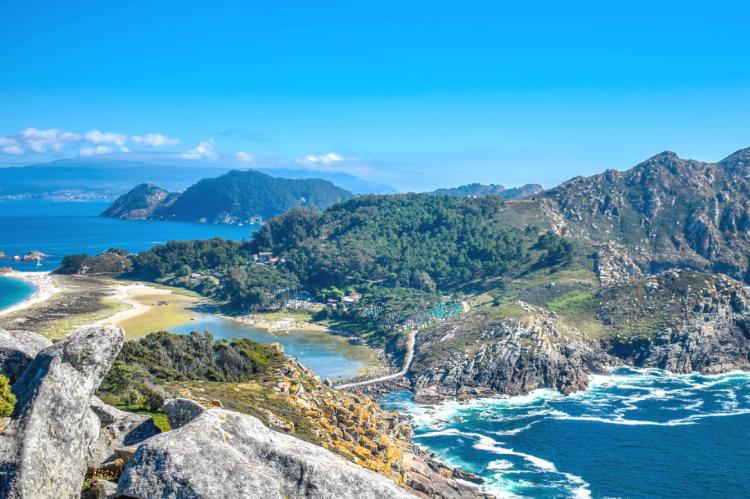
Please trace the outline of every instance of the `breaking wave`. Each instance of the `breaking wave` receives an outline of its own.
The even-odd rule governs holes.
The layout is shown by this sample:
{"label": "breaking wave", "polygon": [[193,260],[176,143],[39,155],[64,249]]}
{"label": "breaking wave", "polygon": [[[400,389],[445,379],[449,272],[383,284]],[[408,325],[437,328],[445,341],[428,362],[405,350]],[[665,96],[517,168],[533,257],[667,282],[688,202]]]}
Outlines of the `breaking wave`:
{"label": "breaking wave", "polygon": [[[693,448],[698,455],[707,449],[715,453],[725,447],[723,426],[731,425],[732,430],[750,432],[750,408],[750,373],[734,372],[718,375],[678,375],[655,369],[618,368],[607,375],[593,376],[588,389],[566,397],[553,390],[536,390],[523,396],[486,398],[467,402],[450,402],[434,405],[415,405],[407,394],[394,394],[384,400],[384,405],[412,415],[416,440],[449,463],[481,476],[486,490],[502,497],[576,497],[637,495],[648,496],[669,496],[665,491],[683,489],[688,496],[701,491],[700,479],[689,472],[690,465],[709,478],[708,462],[689,453],[684,460],[685,478],[676,477],[683,470],[669,468],[670,460]],[[638,482],[639,492],[628,482],[633,462],[643,467],[646,479]],[[750,441],[737,439],[738,448],[727,449],[728,455],[750,456]],[[717,463],[722,460],[720,455],[715,455]],[[738,479],[744,474],[738,470]]]}

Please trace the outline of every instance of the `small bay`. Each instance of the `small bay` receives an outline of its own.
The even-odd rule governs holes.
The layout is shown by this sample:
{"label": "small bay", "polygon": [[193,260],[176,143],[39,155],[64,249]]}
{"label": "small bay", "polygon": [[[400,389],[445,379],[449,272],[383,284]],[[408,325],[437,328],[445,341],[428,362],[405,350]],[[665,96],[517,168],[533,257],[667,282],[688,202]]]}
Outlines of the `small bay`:
{"label": "small bay", "polygon": [[22,280],[13,278],[0,276],[0,311],[23,301],[27,299],[33,295],[36,289],[33,285]]}
{"label": "small bay", "polygon": [[65,255],[85,253],[93,255],[110,248],[118,248],[133,252],[146,251],[154,245],[172,240],[187,240],[217,237],[233,240],[249,239],[258,226],[222,225],[176,222],[109,219],[98,215],[110,205],[105,202],[57,202],[33,200],[0,202],[0,252],[4,252],[8,257],[22,256],[35,249],[50,256],[39,265],[35,262],[14,261],[10,259],[0,260],[0,267],[7,266],[21,271],[50,270],[57,268]]}

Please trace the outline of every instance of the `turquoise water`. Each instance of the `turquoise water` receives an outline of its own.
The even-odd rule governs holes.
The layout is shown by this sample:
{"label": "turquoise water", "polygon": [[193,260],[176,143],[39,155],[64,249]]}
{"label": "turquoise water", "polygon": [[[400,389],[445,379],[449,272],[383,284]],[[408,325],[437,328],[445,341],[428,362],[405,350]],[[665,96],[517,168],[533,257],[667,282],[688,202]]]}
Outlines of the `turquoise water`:
{"label": "turquoise water", "polygon": [[607,376],[596,377],[590,389],[567,397],[548,390],[539,390],[525,396],[480,400],[465,404],[449,403],[436,406],[415,406],[407,393],[392,394],[383,401],[386,406],[413,415],[418,442],[436,453],[446,461],[486,478],[488,490],[504,497],[623,497],[631,498],[750,497],[750,373],[736,372],[718,376],[674,375],[657,370],[638,370],[622,368]]}
{"label": "turquoise water", "polygon": [[98,216],[110,203],[88,202],[73,203],[27,200],[0,202],[0,250],[10,256],[23,255],[32,250],[38,250],[51,256],[38,267],[35,262],[14,262],[8,259],[0,260],[0,267],[9,266],[18,270],[55,270],[65,255],[79,253],[97,254],[109,248],[120,248],[134,252],[143,251],[158,243],[174,240],[204,239],[214,237],[236,240],[249,239],[257,226],[218,225],[176,222],[117,220]]}
{"label": "turquoise water", "polygon": [[359,370],[370,366],[376,357],[375,352],[367,347],[352,345],[345,339],[325,332],[311,331],[268,332],[234,321],[209,314],[200,314],[198,319],[182,326],[172,328],[173,332],[187,334],[193,331],[210,331],[216,339],[250,338],[256,341],[267,343],[277,342],[283,346],[286,353],[297,358],[307,368],[313,371],[322,378],[352,377],[357,375]]}
{"label": "turquoise water", "polygon": [[0,276],[0,311],[15,304],[27,299],[35,292],[35,288],[32,284],[16,279]]}

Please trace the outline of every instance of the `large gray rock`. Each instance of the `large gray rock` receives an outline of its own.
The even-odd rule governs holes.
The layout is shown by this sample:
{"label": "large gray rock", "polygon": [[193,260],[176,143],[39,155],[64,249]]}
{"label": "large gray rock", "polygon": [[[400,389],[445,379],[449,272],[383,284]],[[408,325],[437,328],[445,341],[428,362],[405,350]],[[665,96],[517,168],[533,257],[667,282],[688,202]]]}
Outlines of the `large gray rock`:
{"label": "large gray rock", "polygon": [[99,434],[100,422],[89,407],[93,395],[123,344],[125,334],[118,328],[91,328],[74,333],[66,339],[39,352],[12,388],[18,399],[10,424],[0,435],[0,497],[13,498],[78,498],[83,483],[90,449]]}
{"label": "large gray rock", "polygon": [[17,380],[39,351],[53,344],[46,338],[33,332],[16,330],[8,331],[0,329],[0,372],[9,378],[11,385]]}
{"label": "large gray rock", "polygon": [[115,450],[121,448],[136,445],[151,437],[160,433],[150,416],[123,411],[107,405],[97,398],[92,397],[91,409],[98,418],[101,426],[97,440],[91,447],[89,453],[89,466],[97,466],[105,464],[116,459]]}
{"label": "large gray rock", "polygon": [[413,497],[386,478],[352,463],[324,449],[293,437],[270,430],[254,417],[221,409],[210,409],[202,412],[193,420],[180,428],[154,437],[141,444],[121,476],[118,487],[118,494],[138,498],[214,498],[218,497],[249,498],[350,498],[368,499],[383,498],[396,499]]}
{"label": "large gray rock", "polygon": [[202,413],[206,409],[196,401],[189,399],[179,398],[169,399],[164,402],[164,409],[171,427],[176,429],[181,427],[193,420]]}

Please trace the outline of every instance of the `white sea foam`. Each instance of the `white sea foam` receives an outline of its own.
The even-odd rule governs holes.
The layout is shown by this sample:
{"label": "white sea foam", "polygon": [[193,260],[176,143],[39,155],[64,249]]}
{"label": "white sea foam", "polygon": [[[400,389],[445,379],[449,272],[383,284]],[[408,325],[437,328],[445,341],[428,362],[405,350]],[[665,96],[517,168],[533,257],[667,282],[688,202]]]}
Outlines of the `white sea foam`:
{"label": "white sea foam", "polygon": [[[489,462],[480,474],[488,480],[486,490],[500,497],[513,497],[524,494],[524,476],[534,476],[530,486],[562,491],[562,495],[585,498],[591,497],[590,485],[582,477],[559,470],[553,462],[518,450],[518,445],[510,445],[523,432],[536,431],[533,427],[544,421],[576,421],[628,426],[674,426],[695,425],[707,418],[736,416],[750,413],[750,373],[736,371],[719,375],[675,374],[655,369],[640,369],[622,368],[605,375],[593,375],[589,389],[565,397],[552,390],[536,390],[523,396],[486,398],[467,402],[449,402],[433,406],[414,406],[415,425],[419,428],[433,430],[417,438],[452,436],[462,440],[453,445],[471,446],[478,451],[488,452],[501,457]],[[486,461],[479,453],[476,458],[467,458],[475,465]]]}
{"label": "white sea foam", "polygon": [[508,470],[513,468],[513,464],[509,461],[500,459],[500,460],[491,461],[487,466],[487,470]]}

